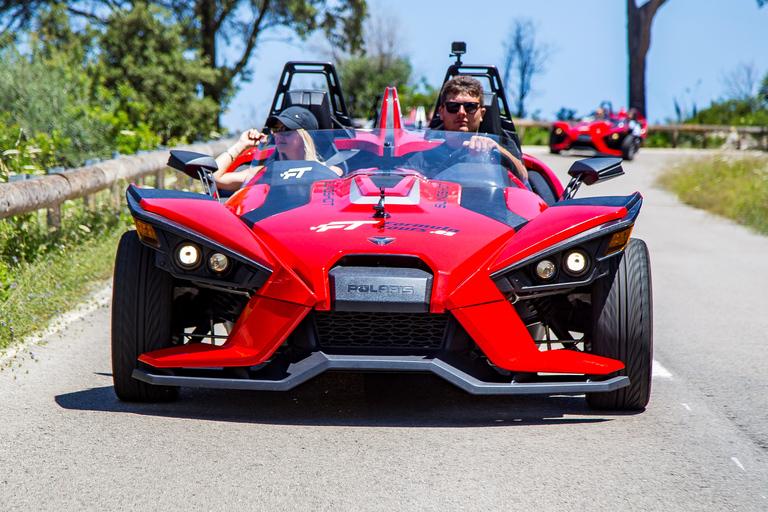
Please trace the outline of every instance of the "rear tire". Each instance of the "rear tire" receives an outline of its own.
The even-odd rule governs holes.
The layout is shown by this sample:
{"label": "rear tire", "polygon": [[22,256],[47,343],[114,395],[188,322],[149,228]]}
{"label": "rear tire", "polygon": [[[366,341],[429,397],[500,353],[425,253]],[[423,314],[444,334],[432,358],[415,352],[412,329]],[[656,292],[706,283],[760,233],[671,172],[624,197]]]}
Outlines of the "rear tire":
{"label": "rear tire", "polygon": [[125,401],[156,402],[167,402],[177,400],[179,387],[154,386],[132,378],[133,369],[148,367],[137,359],[142,353],[171,347],[171,333],[173,280],[170,274],[157,268],[155,264],[155,251],[142,244],[136,231],[129,231],[122,235],[117,251],[114,274],[112,308],[112,360],[114,389],[118,398]]}
{"label": "rear tire", "polygon": [[612,375],[629,376],[630,386],[615,391],[602,393],[590,393],[586,395],[588,405],[593,408],[617,410],[643,410],[649,402],[652,376],[653,338],[651,272],[649,254],[645,243],[638,239],[631,239],[622,256],[613,258],[612,273],[592,284],[592,298],[593,312],[591,340],[591,353],[619,360],[625,364],[625,368]]}

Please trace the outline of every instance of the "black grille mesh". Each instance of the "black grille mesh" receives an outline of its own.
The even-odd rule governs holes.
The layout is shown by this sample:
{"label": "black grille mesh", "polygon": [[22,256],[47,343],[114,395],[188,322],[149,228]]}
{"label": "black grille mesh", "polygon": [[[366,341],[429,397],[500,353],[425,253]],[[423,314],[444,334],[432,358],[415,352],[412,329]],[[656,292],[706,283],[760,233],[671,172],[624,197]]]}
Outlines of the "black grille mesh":
{"label": "black grille mesh", "polygon": [[436,349],[441,347],[447,329],[449,314],[411,313],[356,312],[322,312],[314,313],[320,346],[326,348],[354,348],[358,347],[381,348],[403,348]]}

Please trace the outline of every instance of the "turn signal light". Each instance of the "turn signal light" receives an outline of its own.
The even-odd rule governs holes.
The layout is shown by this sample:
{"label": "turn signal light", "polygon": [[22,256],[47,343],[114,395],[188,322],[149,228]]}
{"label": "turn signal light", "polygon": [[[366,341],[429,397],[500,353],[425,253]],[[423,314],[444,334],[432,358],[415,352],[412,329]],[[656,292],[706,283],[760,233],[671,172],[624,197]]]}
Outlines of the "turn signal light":
{"label": "turn signal light", "polygon": [[142,242],[159,248],[161,244],[158,239],[154,229],[151,225],[138,219],[134,219],[136,230]]}
{"label": "turn signal light", "polygon": [[622,250],[626,247],[629,241],[633,226],[630,227],[615,233],[612,235],[605,253],[606,256]]}

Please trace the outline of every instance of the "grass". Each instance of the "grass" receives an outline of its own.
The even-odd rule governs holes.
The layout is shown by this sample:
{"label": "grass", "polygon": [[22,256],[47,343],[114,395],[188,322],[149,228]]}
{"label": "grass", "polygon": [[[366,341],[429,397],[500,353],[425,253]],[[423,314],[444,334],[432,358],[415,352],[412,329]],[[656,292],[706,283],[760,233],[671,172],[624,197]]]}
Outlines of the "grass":
{"label": "grass", "polygon": [[0,314],[0,349],[9,347],[28,336],[41,331],[50,325],[54,325],[58,316],[72,309],[105,280],[111,278],[116,248],[124,227],[104,234],[98,238],[89,240],[77,246],[71,247],[49,254],[45,259],[17,267],[11,278],[7,297]]}
{"label": "grass", "polygon": [[668,172],[660,176],[659,182],[663,187],[677,195],[684,203],[736,221],[764,235],[768,235],[768,157],[751,154],[743,155],[720,154],[710,160],[689,160],[675,166]]}

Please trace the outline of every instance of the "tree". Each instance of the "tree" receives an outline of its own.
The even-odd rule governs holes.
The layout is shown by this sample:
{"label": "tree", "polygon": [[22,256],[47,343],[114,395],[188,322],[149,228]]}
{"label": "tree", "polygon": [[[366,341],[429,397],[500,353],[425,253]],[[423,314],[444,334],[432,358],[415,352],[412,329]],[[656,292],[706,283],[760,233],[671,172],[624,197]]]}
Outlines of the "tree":
{"label": "tree", "polygon": [[724,75],[723,80],[726,90],[726,97],[730,99],[739,100],[749,103],[754,103],[758,101],[758,97],[754,93],[759,80],[757,72],[754,63],[742,63],[730,73]]}
{"label": "tree", "polygon": [[[645,91],[645,80],[646,56],[650,46],[651,36],[651,26],[653,18],[658,10],[667,0],[649,0],[644,4],[638,7],[635,0],[627,0],[627,35],[629,62],[629,106],[637,109],[647,117]],[[768,4],[768,0],[756,0],[759,8]]]}
{"label": "tree", "polygon": [[216,72],[206,66],[194,50],[186,46],[179,26],[171,22],[168,11],[138,1],[130,11],[117,10],[111,15],[106,30],[99,39],[101,62],[99,68],[105,88],[114,92],[118,109],[127,113],[130,125],[146,123],[161,136],[163,143],[188,142],[209,138],[212,131],[216,130],[219,105],[211,98],[198,93],[199,88],[216,81]]}
{"label": "tree", "polygon": [[647,117],[646,107],[645,84],[646,55],[650,47],[652,21],[657,11],[667,0],[650,0],[640,7],[636,6],[636,0],[627,0],[627,35],[629,63],[629,106],[636,109]]}
{"label": "tree", "polygon": [[421,105],[429,109],[436,103],[439,92],[422,78],[418,86],[412,83],[412,67],[409,59],[402,51],[403,38],[399,21],[395,15],[376,13],[367,20],[364,29],[364,43],[361,51],[351,53],[339,51],[338,47],[331,45],[330,56],[337,64],[337,68],[348,108],[352,117],[367,117],[376,106],[378,96],[382,94],[386,87],[396,87],[402,110]]}
{"label": "tree", "polygon": [[[248,64],[261,35],[267,30],[277,27],[286,27],[303,39],[317,30],[322,30],[333,44],[341,48],[359,49],[362,43],[362,24],[367,15],[366,0],[152,0],[147,2],[172,11],[175,21],[186,29],[182,34],[191,48],[198,50],[207,67],[216,72],[216,80],[205,83],[203,92],[223,109],[236,91],[238,80],[247,81],[251,78]],[[9,33],[26,28],[38,18],[40,11],[62,3],[61,0],[0,0],[0,30]],[[70,0],[65,3],[70,14],[106,26],[110,15],[119,10],[130,11],[137,2],[126,0]],[[231,53],[238,52],[238,56],[230,62],[220,57],[220,45],[227,46]]]}
{"label": "tree", "polygon": [[544,64],[552,52],[551,46],[536,42],[536,31],[533,22],[529,20],[514,20],[513,29],[508,39],[504,44],[505,50],[503,80],[507,90],[513,90],[509,85],[510,75],[515,74],[517,86],[514,90],[513,95],[516,106],[516,116],[522,118],[526,116],[525,99],[531,94],[533,77],[544,72]]}

